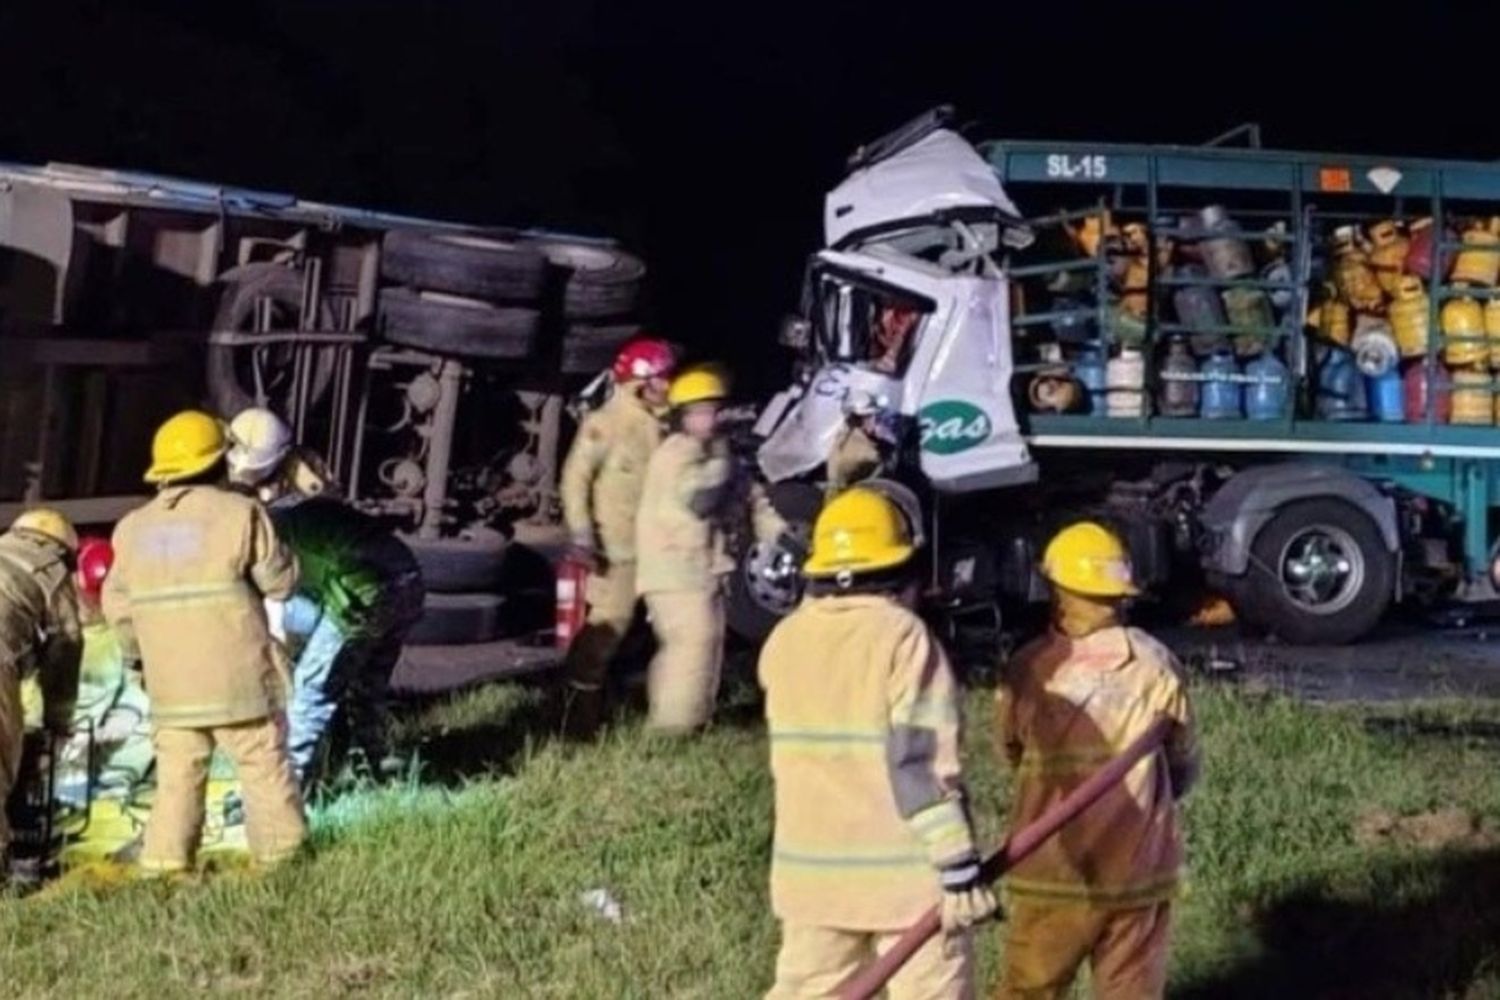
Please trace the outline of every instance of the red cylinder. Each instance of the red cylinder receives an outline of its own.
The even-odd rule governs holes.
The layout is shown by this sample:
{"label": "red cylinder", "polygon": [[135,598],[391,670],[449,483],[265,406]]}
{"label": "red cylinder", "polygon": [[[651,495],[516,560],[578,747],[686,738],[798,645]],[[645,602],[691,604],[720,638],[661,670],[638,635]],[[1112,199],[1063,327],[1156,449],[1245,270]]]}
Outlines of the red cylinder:
{"label": "red cylinder", "polygon": [[[1405,271],[1431,282],[1432,278],[1435,230],[1431,219],[1420,219],[1411,226],[1409,236],[1409,244],[1404,263]],[[1453,251],[1444,251],[1442,258],[1441,277],[1445,279],[1451,270],[1453,263]],[[1443,235],[1444,241],[1452,241],[1457,238],[1451,230],[1446,230]]]}
{"label": "red cylinder", "polygon": [[1436,387],[1434,422],[1445,424],[1450,422],[1452,410],[1452,385],[1447,369],[1442,364],[1435,364],[1429,376],[1425,361],[1415,361],[1409,364],[1404,375],[1404,405],[1406,421],[1411,424],[1425,422],[1427,418],[1427,405],[1429,381]]}
{"label": "red cylinder", "polygon": [[584,625],[586,614],[586,587],[588,572],[587,567],[575,559],[565,558],[558,563],[556,573],[556,598],[555,641],[557,649],[566,651]]}

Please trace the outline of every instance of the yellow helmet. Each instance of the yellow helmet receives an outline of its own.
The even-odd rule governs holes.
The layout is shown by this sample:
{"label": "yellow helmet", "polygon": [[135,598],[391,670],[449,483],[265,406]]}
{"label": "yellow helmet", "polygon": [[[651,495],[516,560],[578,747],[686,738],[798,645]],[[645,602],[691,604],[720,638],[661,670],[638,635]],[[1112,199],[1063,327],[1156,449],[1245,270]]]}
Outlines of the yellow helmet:
{"label": "yellow helmet", "polygon": [[668,404],[675,408],[701,402],[720,401],[728,397],[728,387],[727,378],[718,370],[704,365],[687,369],[673,379],[668,390]]}
{"label": "yellow helmet", "polygon": [[1098,597],[1120,597],[1133,596],[1139,593],[1133,582],[1131,565],[1124,544],[1115,533],[1095,522],[1080,522],[1063,529],[1049,542],[1043,557],[1042,574],[1056,586],[1079,594]]}
{"label": "yellow helmet", "polygon": [[188,410],[177,414],[163,423],[156,433],[152,445],[152,463],[144,477],[147,483],[165,484],[191,477],[209,469],[227,452],[228,444],[224,429],[217,419],[202,411]]}
{"label": "yellow helmet", "polygon": [[812,552],[803,568],[806,575],[815,578],[831,577],[844,573],[858,574],[893,568],[909,561],[914,551],[911,529],[899,507],[886,495],[876,490],[857,486],[841,493],[828,502],[815,521]]}
{"label": "yellow helmet", "polygon": [[41,535],[62,545],[71,552],[76,552],[79,546],[79,540],[76,530],[70,521],[58,511],[50,508],[34,508],[21,513],[11,525],[11,530],[21,530]]}

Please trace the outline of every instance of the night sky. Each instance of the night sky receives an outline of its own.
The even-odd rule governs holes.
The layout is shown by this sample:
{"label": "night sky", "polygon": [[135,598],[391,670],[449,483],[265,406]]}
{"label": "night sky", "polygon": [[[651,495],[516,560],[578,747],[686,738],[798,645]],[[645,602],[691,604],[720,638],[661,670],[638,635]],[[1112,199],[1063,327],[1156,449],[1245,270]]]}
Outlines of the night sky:
{"label": "night sky", "polygon": [[384,0],[249,0],[197,3],[6,0],[0,7],[0,159],[126,167],[292,192],[308,198],[477,222],[540,225],[617,235],[652,266],[650,320],[662,332],[747,367],[773,341],[776,318],[795,304],[802,265],[819,237],[821,200],[851,148],[936,103],[955,103],[980,136],[1198,142],[1245,120],[1260,121],[1270,146],[1493,158],[1500,150],[1500,81],[1490,62],[1498,16],[1317,12],[1314,5],[1128,4],[1103,15],[1074,4],[945,3],[647,4],[629,0],[425,3]]}

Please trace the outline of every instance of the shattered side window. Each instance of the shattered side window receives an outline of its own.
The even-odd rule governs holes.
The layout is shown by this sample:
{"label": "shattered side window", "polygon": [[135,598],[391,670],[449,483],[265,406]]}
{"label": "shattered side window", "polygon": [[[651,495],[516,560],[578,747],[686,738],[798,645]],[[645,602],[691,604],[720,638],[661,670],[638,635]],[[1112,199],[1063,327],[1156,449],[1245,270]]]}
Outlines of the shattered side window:
{"label": "shattered side window", "polygon": [[817,285],[818,338],[821,349],[827,361],[855,364],[891,376],[901,376],[911,358],[924,313],[915,303],[902,300],[888,293],[859,287],[830,276],[822,276]]}

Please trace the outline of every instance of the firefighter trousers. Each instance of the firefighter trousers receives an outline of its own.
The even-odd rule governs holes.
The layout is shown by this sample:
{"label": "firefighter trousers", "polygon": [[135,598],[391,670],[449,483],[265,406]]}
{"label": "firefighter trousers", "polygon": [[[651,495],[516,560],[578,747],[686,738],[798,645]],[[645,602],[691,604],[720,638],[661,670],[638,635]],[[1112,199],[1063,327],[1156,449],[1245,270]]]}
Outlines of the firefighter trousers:
{"label": "firefighter trousers", "polygon": [[1164,903],[1124,909],[1104,909],[1082,903],[1047,905],[1016,903],[1007,908],[1004,984],[996,993],[997,1000],[1050,1000],[1067,996],[1077,971],[1086,960],[1091,968],[1093,996],[1102,1000],[1144,1000],[1164,995],[1170,942],[1170,903]]}
{"label": "firefighter trousers", "polygon": [[[891,947],[900,936],[899,932],[875,933],[782,923],[782,945],[776,965],[776,981],[765,1000],[815,1000],[835,996],[837,986],[852,973]],[[968,935],[950,940],[938,933],[914,955],[890,981],[883,995],[889,1000],[969,1000],[975,995],[972,938]]]}
{"label": "firefighter trousers", "polygon": [[250,853],[257,864],[270,866],[292,857],[307,836],[301,798],[286,748],[283,726],[269,717],[239,724],[207,728],[158,728],[154,735],[158,784],[145,831],[140,863],[143,870],[164,873],[186,870],[193,865],[205,818],[205,797],[211,757],[216,746],[222,747],[234,762],[241,785]]}
{"label": "firefighter trousers", "polygon": [[15,664],[0,662],[0,882],[4,881],[3,863],[11,838],[11,831],[5,806],[19,776],[23,744],[24,716],[19,675]]}
{"label": "firefighter trousers", "polygon": [[635,590],[635,562],[609,562],[600,573],[590,574],[585,585],[584,598],[587,604],[585,624],[569,647],[565,664],[565,676],[568,684],[574,691],[587,692],[603,690],[609,666],[634,618],[637,596]]}
{"label": "firefighter trousers", "polygon": [[719,688],[725,628],[724,601],[720,587],[707,590],[655,592],[645,597],[658,648],[648,671],[649,728],[667,732],[686,732],[706,724],[712,715]]}

